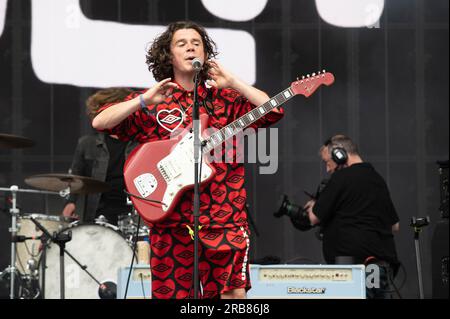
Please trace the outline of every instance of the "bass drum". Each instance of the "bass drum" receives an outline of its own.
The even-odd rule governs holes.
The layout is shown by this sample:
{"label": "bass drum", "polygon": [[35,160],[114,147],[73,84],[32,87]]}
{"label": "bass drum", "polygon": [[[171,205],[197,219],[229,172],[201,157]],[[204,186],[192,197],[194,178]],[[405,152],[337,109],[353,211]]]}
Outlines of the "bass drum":
{"label": "bass drum", "polygon": [[[66,243],[66,251],[70,253],[97,281],[108,288],[105,290],[101,290],[99,284],[92,278],[71,258],[65,253],[64,261],[65,265],[65,299],[112,299],[116,298],[117,279],[120,268],[129,266],[133,257],[133,251],[125,239],[115,226],[105,223],[96,223],[94,224],[74,224],[61,232],[66,233],[71,230],[72,236],[72,240]],[[46,255],[45,286],[45,299],[56,299],[60,298],[60,267],[59,246],[53,243],[47,248]]]}

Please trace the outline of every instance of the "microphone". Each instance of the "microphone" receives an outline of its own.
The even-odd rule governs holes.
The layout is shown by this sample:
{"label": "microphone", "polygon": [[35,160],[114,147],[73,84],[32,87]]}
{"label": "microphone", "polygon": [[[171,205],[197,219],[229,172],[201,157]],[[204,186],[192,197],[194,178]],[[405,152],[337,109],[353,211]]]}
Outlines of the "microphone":
{"label": "microphone", "polygon": [[192,61],[192,66],[194,71],[199,72],[202,68],[203,64],[201,60],[198,58],[194,58]]}

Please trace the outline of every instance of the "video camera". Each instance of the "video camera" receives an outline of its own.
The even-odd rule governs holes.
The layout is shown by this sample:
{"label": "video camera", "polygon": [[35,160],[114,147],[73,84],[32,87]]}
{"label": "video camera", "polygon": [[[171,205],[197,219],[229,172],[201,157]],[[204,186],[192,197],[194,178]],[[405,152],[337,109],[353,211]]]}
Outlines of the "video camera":
{"label": "video camera", "polygon": [[[280,218],[284,215],[288,216],[291,220],[292,224],[301,231],[308,231],[315,226],[311,225],[307,210],[304,208],[290,202],[287,195],[283,195],[280,200],[280,207],[278,211],[274,213],[275,218]],[[312,195],[305,191],[305,194],[313,200],[317,200],[325,187],[329,179],[323,179],[317,189],[316,194]]]}
{"label": "video camera", "polygon": [[286,215],[291,219],[292,224],[298,229],[302,231],[306,231],[310,230],[313,226],[311,225],[307,211],[303,207],[290,203],[287,195],[283,195],[281,200],[281,204],[280,209],[273,215],[277,218],[283,217],[281,216]]}

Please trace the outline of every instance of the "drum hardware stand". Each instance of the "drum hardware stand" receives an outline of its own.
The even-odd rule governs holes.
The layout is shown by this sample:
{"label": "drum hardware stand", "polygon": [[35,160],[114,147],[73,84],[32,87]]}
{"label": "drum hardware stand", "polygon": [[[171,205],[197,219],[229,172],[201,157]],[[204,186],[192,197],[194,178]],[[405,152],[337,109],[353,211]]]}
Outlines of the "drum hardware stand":
{"label": "drum hardware stand", "polygon": [[[20,215],[20,211],[17,205],[17,193],[49,194],[56,195],[67,198],[70,193],[70,187],[58,192],[35,190],[19,189],[19,186],[14,185],[9,188],[0,188],[0,191],[11,192],[12,196],[10,214],[11,212],[11,227],[9,230],[11,233],[11,264],[6,271],[10,273],[10,299],[15,299],[15,283],[17,268],[15,267],[16,263],[16,258],[17,244],[23,237],[17,235],[20,226],[17,222],[17,219]],[[57,238],[59,235],[52,236],[44,226],[31,216],[30,219],[45,235],[41,235],[41,242],[43,242],[45,246],[49,239],[59,245],[58,239],[62,241],[61,244],[65,244],[65,242],[70,241],[65,233],[61,238]],[[109,289],[101,283],[87,271],[87,266],[81,265],[63,246],[63,251],[73,260],[98,284],[100,288],[105,290]],[[64,269],[64,260],[62,257],[62,266]],[[64,295],[64,289],[61,289],[62,295]],[[60,277],[64,282],[64,275]]]}
{"label": "drum hardware stand", "polygon": [[19,231],[17,223],[17,218],[19,214],[19,210],[17,207],[17,196],[18,186],[14,185],[10,188],[12,195],[12,208],[10,209],[11,217],[11,226],[10,230],[12,239],[11,244],[11,254],[10,277],[10,299],[14,299],[14,291],[16,267],[15,268],[16,260],[16,253],[17,245],[14,240],[17,236],[17,232]]}
{"label": "drum hardware stand", "polygon": [[[42,292],[40,288],[39,279],[39,274],[40,276],[39,270],[40,260],[38,263],[34,257],[35,256],[31,256],[31,258],[27,260],[26,264],[26,268],[30,271],[30,274],[23,275],[22,281],[22,285],[28,285],[28,287],[23,287],[22,291],[28,291],[28,296],[24,296],[25,299],[35,299],[40,296]],[[35,237],[33,236],[31,237],[27,236],[17,235],[13,240],[14,242],[19,243],[25,242],[28,240],[40,240],[42,244],[46,237],[43,235]],[[34,293],[34,295],[31,294]]]}
{"label": "drum hardware stand", "polygon": [[[130,269],[128,275],[124,297],[123,299],[126,299],[128,290],[129,284],[130,279],[133,268],[137,244],[139,234],[141,219],[140,215],[138,215],[138,221],[136,230],[136,234],[134,240],[132,252],[133,252],[132,257],[132,259],[130,265]],[[136,210],[134,210],[134,213],[137,214]],[[137,260],[137,255],[136,258]],[[145,294],[144,297],[145,299]]]}
{"label": "drum hardware stand", "polygon": [[0,188],[0,191],[11,192],[12,196],[10,214],[11,212],[11,226],[8,231],[11,232],[11,263],[7,270],[10,272],[10,300],[15,298],[14,288],[15,289],[16,265],[17,239],[18,238],[17,234],[20,226],[17,222],[17,218],[18,218],[20,214],[20,210],[17,206],[17,193],[24,193],[47,194],[56,194],[62,196],[63,192],[54,192],[34,190],[19,189],[18,185],[13,185],[9,188]]}
{"label": "drum hardware stand", "polygon": [[419,292],[420,299],[424,299],[424,295],[423,282],[422,273],[421,258],[420,247],[419,236],[422,229],[422,227],[428,226],[430,222],[430,218],[427,216],[426,218],[420,217],[412,217],[410,226],[413,227],[414,231],[415,248],[416,256],[417,270],[418,274]]}

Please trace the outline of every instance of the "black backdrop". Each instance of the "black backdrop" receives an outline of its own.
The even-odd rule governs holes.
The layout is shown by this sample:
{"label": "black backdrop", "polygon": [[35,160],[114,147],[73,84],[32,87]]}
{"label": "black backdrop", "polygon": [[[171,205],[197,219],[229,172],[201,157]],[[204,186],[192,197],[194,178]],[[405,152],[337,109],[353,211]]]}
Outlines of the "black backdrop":
{"label": "black backdrop", "polygon": [[[399,255],[407,273],[401,271],[397,279],[399,285],[406,281],[400,290],[405,298],[417,298],[418,290],[413,234],[408,222],[411,216],[431,216],[432,223],[421,235],[426,296],[431,297],[431,237],[434,225],[439,219],[439,179],[436,161],[448,158],[449,129],[448,124],[448,0],[388,0],[378,28],[338,28],[327,24],[320,19],[313,0],[269,0],[265,9],[256,19],[246,22],[231,22],[222,20],[210,14],[199,0],[184,1],[166,0],[88,0],[80,1],[84,14],[90,18],[134,24],[163,25],[176,20],[190,19],[209,27],[219,27],[247,30],[256,40],[256,86],[273,95],[288,86],[298,75],[326,67],[336,75],[336,83],[307,100],[297,98],[286,105],[286,117],[279,125],[279,166],[276,175],[260,175],[256,164],[249,164],[247,181],[250,209],[260,237],[253,236],[251,258],[260,258],[273,254],[288,263],[323,262],[320,243],[312,231],[303,233],[296,231],[287,219],[274,219],[272,214],[277,208],[277,199],[285,193],[299,205],[306,200],[302,190],[313,191],[325,174],[317,155],[318,147],[329,136],[336,133],[348,134],[358,142],[364,159],[374,164],[386,179],[401,220],[401,230],[396,239]],[[90,127],[84,114],[84,100],[97,89],[44,83],[36,77],[31,64],[31,0],[15,0],[8,2],[4,31],[0,38],[0,132],[27,136],[37,141],[37,146],[26,150],[0,150],[0,187],[8,187],[14,184],[25,187],[24,178],[36,173],[67,172],[78,136],[90,132]],[[58,214],[63,205],[62,200],[34,195],[19,195],[20,205],[24,212]],[[6,268],[9,260],[9,217],[2,213],[0,235],[0,268]]]}

